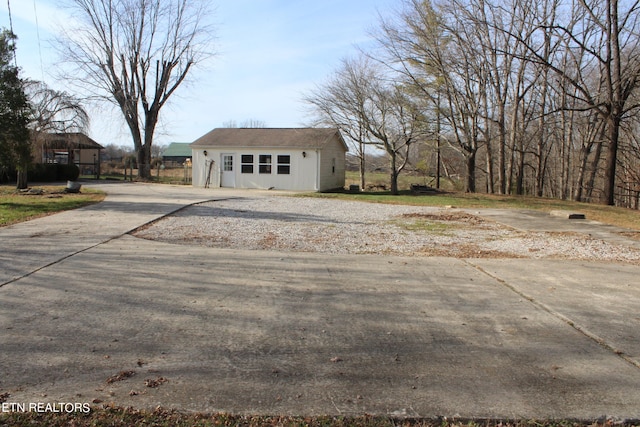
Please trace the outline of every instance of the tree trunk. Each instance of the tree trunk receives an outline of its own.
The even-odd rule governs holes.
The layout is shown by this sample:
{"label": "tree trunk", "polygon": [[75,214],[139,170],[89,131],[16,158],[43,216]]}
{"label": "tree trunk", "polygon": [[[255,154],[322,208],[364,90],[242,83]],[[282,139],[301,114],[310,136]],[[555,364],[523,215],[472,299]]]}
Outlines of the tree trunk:
{"label": "tree trunk", "polygon": [[440,96],[438,93],[438,104],[436,114],[437,112],[436,119],[436,189],[440,189],[441,167],[441,147],[440,134],[441,130],[440,119]]}
{"label": "tree trunk", "polygon": [[571,112],[571,117],[568,121],[564,110],[561,116],[561,125],[562,133],[564,137],[562,141],[561,152],[562,171],[561,172],[562,179],[561,186],[561,197],[564,201],[570,197],[570,190],[569,179],[571,174],[572,160],[571,162],[573,139],[573,122],[574,112]]}
{"label": "tree trunk", "polygon": [[391,193],[393,195],[399,195],[398,186],[398,173],[396,165],[397,161],[397,154],[394,152],[389,152],[391,160],[391,173],[390,177]]}
{"label": "tree trunk", "polygon": [[516,179],[516,195],[524,195],[525,165],[525,150],[522,146],[518,153],[518,167]]}
{"label": "tree trunk", "polygon": [[142,145],[136,154],[138,170],[138,178],[143,180],[147,180],[151,179],[151,167],[150,162],[151,154],[150,147],[146,144]]}
{"label": "tree trunk", "polygon": [[495,189],[493,185],[493,153],[490,151],[492,150],[491,143],[487,140],[487,193],[491,194],[495,193]]}
{"label": "tree trunk", "polygon": [[506,135],[505,114],[505,107],[503,102],[500,102],[498,109],[498,188],[499,194],[506,194],[506,148],[507,140]]}
{"label": "tree trunk", "polygon": [[476,152],[474,151],[468,153],[466,157],[466,166],[465,189],[465,193],[476,193],[476,181],[475,177],[476,161]]}
{"label": "tree trunk", "polygon": [[619,137],[620,121],[619,117],[615,114],[609,118],[608,141],[607,155],[605,167],[605,186],[603,195],[604,203],[611,205],[615,205],[615,194],[616,176],[617,158]]}
{"label": "tree trunk", "polygon": [[494,178],[493,161],[492,148],[491,143],[489,139],[487,139],[486,148],[486,154],[487,176],[487,193],[492,194],[495,192],[494,185]]}
{"label": "tree trunk", "polygon": [[361,190],[365,190],[366,179],[365,174],[366,176],[366,162],[365,149],[365,145],[363,142],[359,142],[360,148],[359,164],[360,180],[360,186]]}
{"label": "tree trunk", "polygon": [[573,200],[578,202],[582,202],[583,200],[584,182],[586,174],[587,169],[588,157],[590,150],[588,146],[583,145],[580,151],[580,162]]}
{"label": "tree trunk", "polygon": [[586,185],[586,201],[591,202],[593,195],[593,191],[595,187],[595,182],[602,154],[603,143],[601,139],[595,144],[596,148],[590,172],[590,176]]}
{"label": "tree trunk", "polygon": [[535,183],[535,193],[537,197],[542,197],[543,193],[544,182],[545,170],[545,157],[543,143],[539,142],[537,146],[536,155],[536,160]]}
{"label": "tree trunk", "polygon": [[21,168],[21,169],[17,171],[17,184],[16,188],[19,190],[26,189],[28,188],[27,169],[28,168]]}

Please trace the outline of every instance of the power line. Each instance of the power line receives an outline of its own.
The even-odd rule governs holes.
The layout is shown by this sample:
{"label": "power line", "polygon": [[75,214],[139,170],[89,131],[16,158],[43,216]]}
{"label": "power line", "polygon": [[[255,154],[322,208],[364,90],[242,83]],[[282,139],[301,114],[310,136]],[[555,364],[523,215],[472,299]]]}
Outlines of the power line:
{"label": "power line", "polygon": [[37,11],[36,4],[36,0],[33,0],[34,14],[35,15],[36,31],[38,43],[39,56],[40,62],[41,74],[42,80],[44,83],[44,70],[42,54],[41,43],[39,28],[38,14]]}
{"label": "power line", "polygon": [[[7,0],[7,4],[9,16],[10,29],[12,36],[14,33],[13,29],[12,16],[10,2],[10,0]],[[17,55],[15,51],[15,49],[13,53],[14,63],[17,69]]]}
{"label": "power line", "polygon": [[12,15],[11,11],[10,0],[7,0],[7,4],[9,16],[10,30],[12,34],[13,32]]}

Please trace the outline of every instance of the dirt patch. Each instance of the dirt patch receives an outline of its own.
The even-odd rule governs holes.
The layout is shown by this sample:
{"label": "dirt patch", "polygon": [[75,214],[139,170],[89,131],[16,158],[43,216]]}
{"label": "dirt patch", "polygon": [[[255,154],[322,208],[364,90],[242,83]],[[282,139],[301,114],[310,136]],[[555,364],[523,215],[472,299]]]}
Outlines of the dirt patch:
{"label": "dirt patch", "polygon": [[264,235],[261,239],[260,243],[259,243],[262,249],[267,249],[265,250],[277,248],[278,244],[278,237],[275,233],[271,232],[268,232],[264,234]]}
{"label": "dirt patch", "polygon": [[465,212],[455,211],[453,212],[445,212],[423,213],[411,213],[403,214],[399,217],[406,218],[419,219],[437,221],[456,222],[460,222],[472,225],[478,225],[488,223],[484,218],[467,213]]}
{"label": "dirt patch", "polygon": [[640,242],[640,232],[621,232],[623,233],[618,233],[622,236],[636,240],[639,240]]}
{"label": "dirt patch", "polygon": [[462,258],[528,258],[526,256],[506,251],[484,249],[478,245],[472,243],[458,244],[452,243],[454,244],[444,245],[440,247],[425,247],[421,252],[422,255],[427,256]]}

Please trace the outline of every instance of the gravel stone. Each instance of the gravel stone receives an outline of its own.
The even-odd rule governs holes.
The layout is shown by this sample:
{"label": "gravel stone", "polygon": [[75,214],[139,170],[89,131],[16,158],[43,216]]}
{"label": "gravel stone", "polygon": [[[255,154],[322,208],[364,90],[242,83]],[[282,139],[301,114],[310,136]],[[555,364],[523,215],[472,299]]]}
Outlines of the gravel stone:
{"label": "gravel stone", "polygon": [[382,254],[412,256],[448,256],[470,258],[552,258],[619,261],[640,264],[640,251],[578,233],[538,232],[523,232],[457,209],[368,203],[335,199],[280,196],[229,199],[209,202],[188,207],[135,232],[138,237],[171,243],[236,249],[316,252],[338,254]]}

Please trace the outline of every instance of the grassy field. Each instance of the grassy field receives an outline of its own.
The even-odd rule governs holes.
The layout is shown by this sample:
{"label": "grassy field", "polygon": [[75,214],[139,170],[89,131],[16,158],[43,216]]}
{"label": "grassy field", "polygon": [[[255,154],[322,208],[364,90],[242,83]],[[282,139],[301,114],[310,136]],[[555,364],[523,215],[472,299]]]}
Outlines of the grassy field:
{"label": "grassy field", "polygon": [[[151,171],[151,182],[179,185],[190,185],[192,174],[191,168],[176,167],[160,169],[154,168]],[[110,167],[106,164],[103,164],[101,171],[100,180],[110,180],[121,181],[133,179],[134,181],[137,180],[138,169],[125,169],[117,167]],[[84,176],[80,176],[81,179],[95,179],[95,175],[86,175]]]}
{"label": "grassy field", "polygon": [[[443,186],[443,193],[424,195],[414,195],[409,191],[410,183],[421,183],[419,177],[404,177],[399,184],[401,195],[393,196],[387,191],[383,191],[352,193],[332,193],[306,194],[311,196],[337,198],[379,203],[425,206],[447,206],[461,208],[531,209],[549,212],[553,210],[568,210],[583,213],[589,219],[634,230],[640,230],[640,211],[610,206],[527,196],[497,195],[478,193],[469,194],[453,190],[453,185]],[[367,181],[373,184],[382,183],[389,178],[383,174],[371,174]],[[357,174],[348,173],[347,186],[357,178]]]}
{"label": "grassy field", "polygon": [[0,227],[62,211],[74,209],[84,206],[102,201],[106,195],[102,192],[91,189],[82,189],[80,193],[64,193],[64,187],[54,186],[40,186],[32,188],[30,192],[21,192],[16,190],[14,186],[0,186]]}
{"label": "grassy field", "polygon": [[[398,178],[398,186],[400,190],[409,190],[412,183],[422,185],[435,186],[435,178],[416,175],[414,174],[402,173]],[[365,176],[366,181],[365,183],[367,187],[371,185],[378,187],[381,186],[390,187],[390,177],[388,173],[376,172],[367,172]],[[451,180],[445,178],[441,178],[441,189],[445,191],[458,191],[462,189],[462,183]],[[345,184],[347,188],[352,184],[356,185],[360,185],[359,177],[359,173],[354,171],[346,171]]]}

